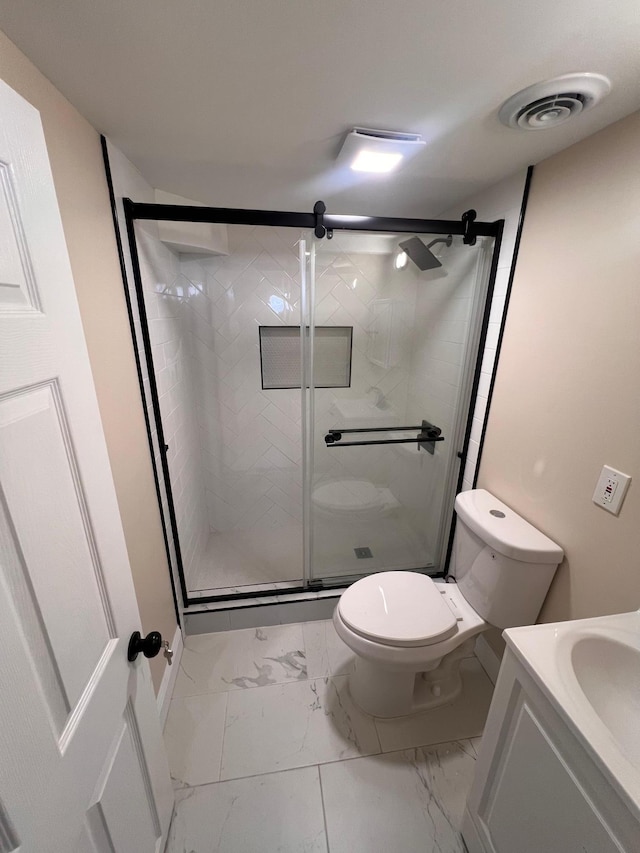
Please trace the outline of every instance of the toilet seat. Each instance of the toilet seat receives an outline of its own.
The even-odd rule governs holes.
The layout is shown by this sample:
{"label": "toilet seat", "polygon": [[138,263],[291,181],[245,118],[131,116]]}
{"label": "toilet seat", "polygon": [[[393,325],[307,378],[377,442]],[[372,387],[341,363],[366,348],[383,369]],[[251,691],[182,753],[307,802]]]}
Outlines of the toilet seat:
{"label": "toilet seat", "polygon": [[339,615],[349,629],[365,639],[388,646],[403,647],[422,647],[442,642],[457,633],[457,617],[449,606],[440,590],[428,576],[413,572],[396,571],[377,573],[361,579],[347,589],[341,597],[338,606]]}

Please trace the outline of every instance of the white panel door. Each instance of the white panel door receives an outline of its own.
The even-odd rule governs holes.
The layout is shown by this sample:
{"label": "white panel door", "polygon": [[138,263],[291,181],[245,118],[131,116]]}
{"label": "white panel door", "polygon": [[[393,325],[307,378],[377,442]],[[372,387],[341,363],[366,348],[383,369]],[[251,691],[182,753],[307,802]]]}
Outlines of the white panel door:
{"label": "white panel door", "polygon": [[0,80],[0,853],[17,850],[21,853],[156,853],[163,848],[174,799],[147,662],[141,656],[135,664],[127,663],[127,641],[140,622],[107,453],[39,113]]}

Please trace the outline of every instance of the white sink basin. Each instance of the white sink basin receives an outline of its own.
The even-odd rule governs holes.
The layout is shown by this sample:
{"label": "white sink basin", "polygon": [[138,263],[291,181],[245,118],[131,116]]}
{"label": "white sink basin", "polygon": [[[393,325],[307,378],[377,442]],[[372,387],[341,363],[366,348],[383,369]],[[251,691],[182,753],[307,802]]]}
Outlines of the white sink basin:
{"label": "white sink basin", "polygon": [[570,660],[574,675],[581,690],[591,707],[620,749],[634,766],[640,770],[640,649],[604,635],[580,635],[571,647]]}
{"label": "white sink basin", "polygon": [[504,634],[508,644],[603,771],[640,817],[640,610],[630,613],[566,622],[510,629]]}

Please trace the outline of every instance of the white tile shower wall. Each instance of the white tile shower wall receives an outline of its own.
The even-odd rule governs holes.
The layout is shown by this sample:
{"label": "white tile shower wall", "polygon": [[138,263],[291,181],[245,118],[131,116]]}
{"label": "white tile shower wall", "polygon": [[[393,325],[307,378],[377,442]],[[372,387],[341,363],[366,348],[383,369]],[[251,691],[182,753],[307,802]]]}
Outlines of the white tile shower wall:
{"label": "white tile shower wall", "polygon": [[[181,258],[181,272],[189,283],[187,300],[198,418],[201,433],[208,513],[211,531],[270,529],[301,522],[302,504],[301,443],[301,391],[261,389],[258,325],[299,325],[300,305],[298,246],[299,232],[294,229],[229,226],[229,258]],[[353,326],[352,385],[347,389],[318,389],[315,400],[315,476],[364,476],[377,482],[384,482],[387,464],[384,454],[368,451],[335,457],[324,445],[323,435],[339,418],[332,406],[338,397],[366,399],[372,386],[379,388],[386,405],[405,417],[409,351],[398,351],[394,368],[384,369],[368,359],[372,303],[381,298],[396,300],[399,311],[397,338],[401,345],[411,339],[416,291],[414,274],[400,275],[392,269],[392,255],[347,253],[338,234],[330,244],[321,244],[318,251],[316,285],[316,324]]]}
{"label": "white tile shower wall", "polygon": [[415,312],[416,331],[411,352],[407,417],[416,425],[424,418],[441,428],[446,442],[435,445],[433,457],[411,446],[405,446],[403,463],[397,467],[396,479],[403,491],[402,503],[410,510],[413,528],[422,528],[426,540],[434,549],[437,544],[442,512],[445,481],[451,455],[455,450],[452,440],[462,376],[462,370],[472,311],[474,287],[477,278],[481,252],[480,247],[472,250],[462,244],[461,238],[455,238],[453,246],[439,252],[444,267],[418,275],[418,288]]}
{"label": "white tile shower wall", "polygon": [[479,445],[487,407],[490,382],[495,362],[499,332],[505,309],[505,302],[510,271],[513,258],[518,224],[526,179],[526,171],[521,171],[484,191],[464,200],[441,214],[441,218],[452,219],[458,218],[466,210],[472,208],[477,211],[479,220],[485,221],[506,220],[491,308],[490,319],[482,363],[481,376],[477,394],[468,454],[464,473],[463,490],[471,490],[477,467]]}
{"label": "white tile shower wall", "polygon": [[[353,326],[352,387],[315,390],[314,480],[353,477],[388,487],[399,503],[425,555],[433,557],[440,514],[439,500],[448,456],[439,446],[433,457],[412,446],[327,449],[323,437],[330,428],[342,425],[336,402],[344,398],[370,401],[382,394],[382,411],[393,415],[393,423],[420,423],[425,416],[450,434],[469,319],[477,253],[452,249],[447,260],[447,276],[394,269],[391,244],[367,253],[357,251],[353,235],[338,235],[317,247],[315,295],[315,324]],[[286,529],[301,539],[302,496],[300,390],[265,390],[261,388],[258,325],[299,324],[298,232],[292,229],[233,226],[229,228],[229,257],[181,257],[194,380],[209,522],[212,533],[235,531],[265,532]],[[395,312],[389,363],[384,366],[371,358],[374,309],[382,304],[392,305]]]}
{"label": "white tile shower wall", "polygon": [[261,385],[258,325],[299,324],[298,231],[232,225],[229,229],[229,257],[181,257],[181,270],[187,289],[185,322],[189,333],[191,372],[196,391],[194,405],[199,431],[209,528],[214,533],[236,530],[268,531],[286,524],[299,529],[301,552],[301,399],[299,390],[262,391]]}
{"label": "white tile shower wall", "polygon": [[186,324],[188,285],[180,273],[178,256],[159,241],[153,223],[138,223],[136,227],[140,264],[158,394],[175,510],[185,575],[190,581],[200,564],[200,557],[206,546],[209,533],[198,426],[196,418],[196,400],[190,353],[189,329]]}
{"label": "white tile shower wall", "polygon": [[[317,389],[315,396],[315,427],[314,470],[316,479],[352,477],[371,481],[378,485],[389,486],[398,458],[394,448],[372,446],[351,448],[347,450],[327,449],[323,438],[330,428],[346,426],[334,404],[341,399],[368,401],[373,403],[378,395],[382,413],[393,417],[392,423],[402,424],[407,418],[408,379],[411,343],[415,331],[416,275],[411,267],[399,272],[393,265],[394,254],[387,245],[378,253],[354,252],[354,235],[336,234],[333,239],[320,245],[316,262],[316,325],[353,325],[352,381],[349,389]],[[375,324],[375,311],[380,305],[388,306],[393,313],[393,321],[389,331],[388,362],[376,363],[372,349],[377,335],[382,334]],[[358,426],[368,426],[366,414]]]}

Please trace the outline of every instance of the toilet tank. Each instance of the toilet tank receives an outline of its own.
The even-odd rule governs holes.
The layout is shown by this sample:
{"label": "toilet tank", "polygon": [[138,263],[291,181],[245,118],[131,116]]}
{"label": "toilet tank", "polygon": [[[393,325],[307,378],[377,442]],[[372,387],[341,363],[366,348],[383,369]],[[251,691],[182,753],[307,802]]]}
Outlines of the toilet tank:
{"label": "toilet tank", "polygon": [[454,547],[457,583],[462,595],[482,618],[495,627],[504,628],[533,624],[539,613],[556,570],[563,557],[563,550],[551,540],[487,491],[481,489],[467,491],[457,495],[455,505],[457,520]]}

